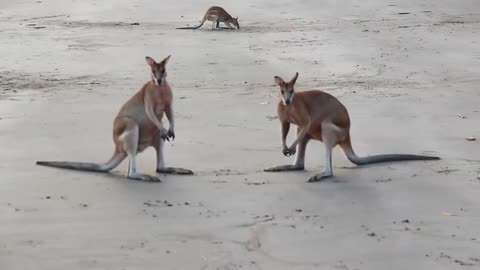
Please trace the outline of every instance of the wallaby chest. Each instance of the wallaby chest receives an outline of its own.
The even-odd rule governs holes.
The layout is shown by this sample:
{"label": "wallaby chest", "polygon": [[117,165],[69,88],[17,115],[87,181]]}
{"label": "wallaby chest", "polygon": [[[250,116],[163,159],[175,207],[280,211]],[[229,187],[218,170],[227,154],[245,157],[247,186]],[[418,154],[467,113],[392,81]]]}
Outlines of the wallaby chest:
{"label": "wallaby chest", "polygon": [[286,105],[285,106],[281,100],[278,105],[278,113],[279,119],[283,122],[288,122],[295,125],[300,126],[305,122],[305,114],[304,114],[302,109],[301,109],[297,106],[298,104],[293,103],[287,106]]}
{"label": "wallaby chest", "polygon": [[167,85],[163,86],[153,86],[150,90],[149,88],[150,94],[150,96],[152,99],[154,107],[154,111],[157,116],[163,116],[164,111],[169,107],[172,105],[172,93],[170,87]]}

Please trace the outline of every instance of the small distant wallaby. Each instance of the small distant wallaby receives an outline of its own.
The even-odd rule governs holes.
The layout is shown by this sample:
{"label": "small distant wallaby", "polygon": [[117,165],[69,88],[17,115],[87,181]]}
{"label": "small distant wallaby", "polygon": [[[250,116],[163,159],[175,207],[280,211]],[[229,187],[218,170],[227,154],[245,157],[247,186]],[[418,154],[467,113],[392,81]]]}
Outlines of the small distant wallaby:
{"label": "small distant wallaby", "polygon": [[[188,169],[166,167],[163,154],[164,140],[175,140],[174,123],[174,115],[172,105],[172,101],[173,95],[170,87],[166,80],[167,73],[166,66],[171,56],[166,57],[162,62],[158,63],[152,58],[147,56],[146,61],[151,69],[151,81],[147,82],[141,89],[125,103],[114,120],[113,127],[113,140],[115,144],[114,154],[110,160],[104,164],[75,162],[43,161],[37,161],[36,164],[41,165],[76,170],[100,172],[107,172],[118,166],[128,155],[129,162],[127,178],[155,182],[160,182],[160,179],[154,176],[136,173],[136,155],[152,145],[155,149],[157,154],[157,172],[161,173],[180,174],[194,174]],[[162,120],[164,113],[169,121],[169,130],[165,129],[162,123]]]}
{"label": "small distant wallaby", "polygon": [[[293,170],[304,170],[305,153],[307,144],[310,140],[318,140],[323,142],[325,147],[325,171],[310,178],[308,182],[315,182],[333,176],[332,165],[332,150],[336,145],[340,145],[349,160],[356,165],[363,165],[383,162],[413,160],[439,160],[439,157],[418,155],[402,154],[391,154],[377,155],[365,157],[358,157],[352,148],[349,129],[350,129],[350,119],[346,108],[338,99],[327,93],[316,90],[306,91],[295,93],[294,89],[294,85],[298,77],[298,73],[296,73],[292,80],[288,82],[277,76],[274,77],[275,83],[280,87],[281,93],[281,100],[278,104],[278,114],[282,129],[282,138],[283,154],[286,156],[294,155],[298,149],[298,153],[294,165],[283,165],[265,169],[268,172],[273,172]],[[297,138],[289,148],[286,144],[286,138],[288,134],[291,123],[297,125]]]}
{"label": "small distant wallaby", "polygon": [[214,30],[214,28],[219,28],[219,23],[222,22],[226,25],[227,25],[229,29],[234,29],[232,25],[240,29],[240,27],[238,21],[238,17],[233,17],[221,7],[217,6],[213,6],[208,9],[203,18],[200,24],[200,25],[193,27],[180,27],[175,29],[196,29],[200,28],[204,24],[206,20],[211,21],[212,21],[212,30]]}

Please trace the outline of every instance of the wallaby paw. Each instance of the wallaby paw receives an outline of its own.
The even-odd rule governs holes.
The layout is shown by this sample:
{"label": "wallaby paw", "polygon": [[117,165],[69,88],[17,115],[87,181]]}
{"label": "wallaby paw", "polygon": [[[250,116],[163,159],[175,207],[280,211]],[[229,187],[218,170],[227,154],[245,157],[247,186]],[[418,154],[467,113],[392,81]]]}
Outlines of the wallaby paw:
{"label": "wallaby paw", "polygon": [[289,148],[285,146],[284,146],[282,150],[282,153],[286,156],[288,157],[291,156],[295,155],[296,151],[296,148],[295,147],[291,147]]}
{"label": "wallaby paw", "polygon": [[157,168],[156,172],[157,171],[159,173],[168,174],[185,175],[192,175],[194,174],[193,171],[187,169],[179,168],[168,167],[166,168]]}
{"label": "wallaby paw", "polygon": [[163,182],[157,177],[153,176],[149,176],[149,180],[147,181],[152,182]]}
{"label": "wallaby paw", "polygon": [[168,138],[171,138],[173,142],[174,139],[175,141],[175,133],[173,129],[169,129],[167,134]]}
{"label": "wallaby paw", "polygon": [[176,168],[175,174],[184,175],[193,175],[194,173],[193,171],[186,169],[180,168]]}
{"label": "wallaby paw", "polygon": [[136,180],[144,181],[149,182],[161,182],[161,180],[157,177],[144,174],[135,174],[137,175],[128,176],[129,179]]}
{"label": "wallaby paw", "polygon": [[160,130],[160,138],[165,141],[170,141],[169,131],[166,129],[164,128]]}
{"label": "wallaby paw", "polygon": [[323,173],[315,175],[315,176],[310,177],[308,181],[306,182],[312,183],[314,182],[318,182],[328,178],[333,177],[333,174],[324,172]]}
{"label": "wallaby paw", "polygon": [[300,171],[304,170],[304,166],[290,165],[280,165],[282,166],[277,166],[264,169],[265,172],[272,172],[289,171]]}

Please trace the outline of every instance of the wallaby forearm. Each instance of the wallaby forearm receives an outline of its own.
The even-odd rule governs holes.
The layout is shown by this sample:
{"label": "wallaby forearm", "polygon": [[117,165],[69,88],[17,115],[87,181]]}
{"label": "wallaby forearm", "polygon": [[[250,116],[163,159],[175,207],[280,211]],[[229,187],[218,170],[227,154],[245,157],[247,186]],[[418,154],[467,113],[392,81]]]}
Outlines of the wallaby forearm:
{"label": "wallaby forearm", "polygon": [[156,125],[159,130],[163,130],[164,128],[162,123],[157,117],[155,114],[154,109],[154,105],[152,101],[152,99],[147,88],[145,95],[144,103],[145,105],[145,111],[149,119]]}
{"label": "wallaby forearm", "polygon": [[172,106],[171,105],[167,108],[169,109],[166,109],[165,113],[167,118],[169,122],[169,129],[172,130],[174,129],[175,122],[174,119],[174,114]]}
{"label": "wallaby forearm", "polygon": [[282,125],[282,146],[286,146],[286,139],[288,135],[290,127],[290,123],[286,122],[283,122]]}
{"label": "wallaby forearm", "polygon": [[307,122],[309,123],[303,126],[299,127],[300,128],[300,132],[298,133],[296,138],[294,142],[293,142],[291,146],[292,148],[296,147],[296,146],[300,141],[304,139],[307,134],[309,129],[310,129],[310,122]]}

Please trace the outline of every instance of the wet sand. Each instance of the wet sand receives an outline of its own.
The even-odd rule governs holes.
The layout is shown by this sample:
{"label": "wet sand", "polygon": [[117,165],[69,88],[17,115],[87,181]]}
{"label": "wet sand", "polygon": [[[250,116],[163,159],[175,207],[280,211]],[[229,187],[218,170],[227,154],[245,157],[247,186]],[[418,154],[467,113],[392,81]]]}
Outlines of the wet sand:
{"label": "wet sand", "polygon": [[[210,22],[198,31],[174,29],[178,27],[198,24],[210,1],[91,1],[10,1],[0,0],[0,174],[0,269],[16,269],[360,269],[473,269],[480,266],[480,54],[480,5],[475,1],[354,1],[227,1],[221,5],[240,20],[241,31],[210,31]],[[176,140],[166,146],[167,165],[191,168],[196,176],[159,176],[164,182],[157,184],[125,180],[127,161],[109,174],[84,173],[34,166],[36,160],[107,161],[113,150],[112,121],[122,104],[150,78],[144,57],[162,58],[171,54],[167,78],[175,94]],[[405,153],[439,155],[442,161],[391,163],[357,167],[349,162],[338,148],[334,152],[334,179],[314,184],[306,183],[307,178],[323,170],[323,149],[320,141],[308,144],[306,172],[269,174],[261,171],[266,167],[294,162],[281,154],[280,127],[275,117],[279,93],[272,80],[275,74],[289,79],[298,70],[297,91],[319,89],[338,97],[348,108],[352,122],[351,134],[356,154]],[[155,174],[155,154],[151,148],[138,156],[138,171]],[[465,140],[472,135],[477,141]]]}

